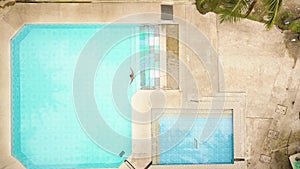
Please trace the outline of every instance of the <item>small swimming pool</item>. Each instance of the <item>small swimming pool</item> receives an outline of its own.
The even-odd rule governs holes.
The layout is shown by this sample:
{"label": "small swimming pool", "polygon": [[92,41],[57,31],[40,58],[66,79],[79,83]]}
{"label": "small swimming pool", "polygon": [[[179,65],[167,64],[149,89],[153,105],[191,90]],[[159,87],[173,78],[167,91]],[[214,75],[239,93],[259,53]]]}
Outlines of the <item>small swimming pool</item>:
{"label": "small swimming pool", "polygon": [[[113,79],[116,76],[126,76],[126,86],[128,83],[129,68],[135,62],[126,62],[128,58],[136,54],[139,48],[137,42],[138,37],[133,36],[129,36],[116,44],[107,52],[102,60],[102,65],[98,67],[95,75],[94,92],[95,98],[100,114],[110,128],[116,133],[121,136],[128,139],[122,141],[115,139],[109,140],[112,145],[122,145],[120,152],[124,151],[126,153],[121,157],[115,153],[104,149],[88,137],[81,125],[75,110],[73,94],[73,86],[74,72],[80,55],[82,57],[82,51],[90,39],[106,25],[25,25],[15,36],[11,42],[12,92],[12,151],[13,155],[24,164],[26,168],[31,169],[86,168],[108,168],[118,167],[131,153],[131,109],[130,105],[126,105],[127,110],[126,118],[121,114],[114,104],[112,91]],[[109,25],[117,34],[111,33],[111,37],[124,34],[125,37],[128,33],[139,34],[139,25]],[[132,85],[128,87],[127,96],[129,99],[134,94],[138,85],[135,80]],[[125,63],[128,70],[119,74],[119,66]],[[111,39],[100,39],[96,44],[100,46],[108,42]],[[99,127],[96,131],[104,135],[108,133]],[[86,112],[87,117],[90,113]],[[108,139],[104,137],[100,139]]]}
{"label": "small swimming pool", "polygon": [[[177,118],[168,117],[164,117],[160,119],[160,132],[159,149],[161,153],[159,156],[159,164],[163,165],[186,164],[233,164],[234,160],[233,143],[233,125],[232,116],[224,118],[180,118],[180,124],[186,126],[175,126],[178,120]],[[206,138],[201,140],[201,135],[208,130],[211,134]],[[215,124],[208,127],[207,124]],[[176,143],[176,144],[170,146],[170,143]]]}

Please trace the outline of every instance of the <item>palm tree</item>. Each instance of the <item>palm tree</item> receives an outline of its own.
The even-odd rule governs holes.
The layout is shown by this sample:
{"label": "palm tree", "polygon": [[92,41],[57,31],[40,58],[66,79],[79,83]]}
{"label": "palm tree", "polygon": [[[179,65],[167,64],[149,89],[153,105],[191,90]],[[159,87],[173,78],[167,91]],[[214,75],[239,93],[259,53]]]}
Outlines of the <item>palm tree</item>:
{"label": "palm tree", "polygon": [[[231,22],[235,22],[239,21],[244,18],[246,18],[250,15],[254,8],[256,3],[257,3],[257,0],[197,0],[196,2],[197,8],[200,13],[204,14],[211,11],[217,13],[215,14],[220,14],[220,21],[221,23],[225,21]],[[271,29],[273,26],[276,20],[278,13],[279,10],[282,4],[282,0],[264,0],[264,6],[266,7],[267,13],[267,19],[265,22],[267,29]]]}

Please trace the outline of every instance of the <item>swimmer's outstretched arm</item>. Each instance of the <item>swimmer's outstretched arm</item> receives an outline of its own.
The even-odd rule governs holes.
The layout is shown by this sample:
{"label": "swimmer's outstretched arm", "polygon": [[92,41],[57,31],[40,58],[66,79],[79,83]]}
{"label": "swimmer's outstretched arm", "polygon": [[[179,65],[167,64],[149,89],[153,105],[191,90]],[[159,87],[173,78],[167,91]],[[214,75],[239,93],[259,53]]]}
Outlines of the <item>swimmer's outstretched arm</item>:
{"label": "swimmer's outstretched arm", "polygon": [[134,74],[133,69],[130,67],[131,73],[133,76]]}

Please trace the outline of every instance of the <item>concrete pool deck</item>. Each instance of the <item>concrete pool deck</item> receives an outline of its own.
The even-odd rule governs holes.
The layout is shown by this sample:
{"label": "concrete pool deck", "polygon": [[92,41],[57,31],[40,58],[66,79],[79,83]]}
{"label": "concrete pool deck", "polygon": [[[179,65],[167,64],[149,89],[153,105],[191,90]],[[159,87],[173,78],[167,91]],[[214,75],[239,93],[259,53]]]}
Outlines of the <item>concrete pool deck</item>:
{"label": "concrete pool deck", "polygon": [[[238,169],[245,168],[289,168],[288,154],[294,154],[300,151],[300,128],[299,124],[300,98],[299,86],[300,82],[300,66],[298,62],[293,70],[293,59],[289,57],[284,44],[283,34],[275,28],[270,31],[266,31],[263,24],[245,20],[236,24],[218,24],[215,14],[200,15],[191,1],[174,1],[174,15],[196,26],[208,39],[216,53],[211,53],[210,57],[212,65],[218,62],[222,65],[222,72],[214,66],[217,78],[212,77],[220,85],[218,79],[224,78],[224,83],[215,92],[204,64],[200,61],[190,49],[182,44],[179,47],[179,58],[189,69],[197,85],[198,96],[192,93],[191,85],[186,72],[180,71],[180,90],[163,91],[167,99],[166,108],[179,108],[185,101],[187,106],[195,106],[203,108],[211,108],[211,99],[225,92],[225,105],[230,109],[237,103],[242,105],[237,107],[244,110],[245,120],[244,125],[246,126],[245,139],[240,145],[246,149],[241,150],[244,161],[236,162],[234,167]],[[0,9],[0,87],[1,94],[0,111],[0,168],[11,169],[25,168],[11,156],[11,115],[10,40],[17,31],[26,23],[110,23],[126,15],[151,12],[159,14],[161,1],[153,1],[148,3],[144,2],[130,3],[110,3],[106,2],[96,3],[40,3],[36,4],[18,3],[11,7]],[[138,168],[142,168],[151,161],[151,147],[145,148],[141,145],[133,144],[133,158],[129,160]],[[133,138],[151,138],[151,124],[133,124]],[[211,168],[216,169],[233,168],[233,165],[188,165],[184,168]],[[157,17],[145,18],[139,18],[133,22],[162,23],[158,14]],[[143,103],[132,105],[139,105],[141,110],[147,108],[147,104],[153,105],[145,98]],[[183,31],[186,25],[180,25],[179,37],[188,35],[188,31]],[[154,165],[149,168],[177,168],[181,166],[164,166]],[[287,108],[286,112],[277,110],[278,105],[282,105]],[[271,157],[270,161],[261,159],[261,154]],[[271,131],[275,131],[279,134],[273,137]],[[150,91],[141,91],[143,95]],[[125,164],[119,168],[128,168]],[[138,157],[148,156],[150,158],[140,158]],[[199,102],[189,102],[194,99]],[[241,135],[234,136],[239,138]]]}

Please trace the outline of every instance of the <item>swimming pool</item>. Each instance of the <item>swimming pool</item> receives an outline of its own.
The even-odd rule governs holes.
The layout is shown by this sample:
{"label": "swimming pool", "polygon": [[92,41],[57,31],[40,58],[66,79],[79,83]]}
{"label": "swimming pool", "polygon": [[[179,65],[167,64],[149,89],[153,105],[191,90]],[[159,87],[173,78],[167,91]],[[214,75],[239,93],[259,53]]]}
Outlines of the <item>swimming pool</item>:
{"label": "swimming pool", "polygon": [[[233,124],[232,117],[212,118],[180,118],[180,124],[186,127],[175,126],[178,120],[177,118],[168,117],[164,117],[159,120],[160,126],[160,132],[159,149],[161,153],[159,157],[159,164],[163,165],[182,164],[233,164],[234,160],[233,145]],[[213,131],[206,139],[201,139],[201,135],[207,131]],[[211,125],[208,127],[205,125],[209,123],[217,125]],[[171,146],[170,147],[170,143],[178,143]]]}
{"label": "swimming pool", "polygon": [[[124,142],[117,139],[109,140],[112,145],[122,145],[120,152],[125,151],[123,158],[117,154],[104,149],[89,137],[80,123],[75,109],[73,97],[73,82],[75,70],[79,56],[83,57],[81,52],[90,39],[106,26],[104,25],[62,25],[58,24],[46,25],[32,25],[25,25],[15,36],[11,42],[12,92],[12,154],[19,160],[29,169],[72,168],[93,168],[118,167],[131,153],[131,124],[130,117],[131,113],[128,113],[126,118],[120,113],[113,101],[112,87],[113,78],[117,76],[126,76],[128,81],[129,70],[121,74],[117,74],[119,66],[125,63],[127,68],[131,67],[132,62],[126,62],[127,59],[137,53],[138,47],[137,41],[138,37],[133,36],[129,36],[115,45],[107,52],[102,60],[102,64],[97,68],[94,85],[95,98],[100,114],[110,128],[116,133],[128,139]],[[139,29],[139,25],[109,25],[112,29],[117,30],[118,34],[128,34],[128,32],[134,32],[138,34]],[[129,99],[134,94],[137,88],[138,84],[134,81],[132,85],[128,87],[127,96]],[[100,39],[96,45],[103,45],[110,39]],[[108,134],[100,128],[96,131],[103,134]],[[127,105],[128,112],[131,112],[131,106]],[[112,33],[111,36],[117,36]],[[109,74],[114,76],[107,76]]]}

